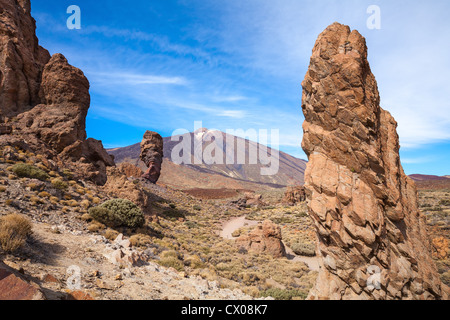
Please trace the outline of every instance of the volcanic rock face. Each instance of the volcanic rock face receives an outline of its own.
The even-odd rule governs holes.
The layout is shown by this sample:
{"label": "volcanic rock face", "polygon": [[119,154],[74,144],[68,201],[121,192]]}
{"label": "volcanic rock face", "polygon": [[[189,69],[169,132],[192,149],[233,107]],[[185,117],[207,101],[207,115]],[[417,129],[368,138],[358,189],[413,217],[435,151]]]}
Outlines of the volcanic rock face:
{"label": "volcanic rock face", "polygon": [[55,54],[52,58],[47,51],[39,46],[35,33],[35,22],[30,13],[30,0],[0,0],[0,111],[1,135],[0,144],[14,146],[45,155],[62,167],[67,167],[83,178],[102,184],[106,183],[106,166],[114,166],[114,161],[105,151],[101,142],[93,139],[86,140],[85,122],[90,103],[89,83],[82,71],[70,65],[62,54]]}
{"label": "volcanic rock face", "polygon": [[396,130],[397,124],[391,115],[380,107],[380,100],[376,82],[367,60],[367,49],[365,39],[356,31],[350,31],[349,27],[336,23],[327,28],[319,37],[314,48],[308,72],[303,83],[303,102],[302,107],[305,117],[303,147],[309,158],[305,179],[310,217],[315,221],[319,243],[318,252],[322,266],[316,286],[310,293],[310,299],[438,299],[447,297],[430,255],[430,243],[427,237],[425,219],[418,209],[415,184],[404,174],[399,157],[399,140]]}
{"label": "volcanic rock face", "polygon": [[147,131],[144,135],[143,141],[141,143],[141,151],[140,158],[145,164],[148,168],[147,172],[142,177],[146,179],[155,184],[159,179],[161,172],[161,168],[164,154],[163,153],[163,139],[158,133]]}
{"label": "volcanic rock face", "polygon": [[269,220],[266,220],[255,229],[247,235],[239,237],[236,241],[237,245],[247,250],[250,250],[255,252],[264,253],[271,255],[275,258],[281,258],[286,256],[286,250],[282,240],[281,228]]}
{"label": "volcanic rock face", "polygon": [[12,116],[29,109],[40,102],[39,94],[41,77],[44,66],[51,59],[48,51],[39,46],[37,38],[35,34],[35,20],[30,16],[31,6],[29,0],[0,0],[0,100],[1,112],[3,116]]}

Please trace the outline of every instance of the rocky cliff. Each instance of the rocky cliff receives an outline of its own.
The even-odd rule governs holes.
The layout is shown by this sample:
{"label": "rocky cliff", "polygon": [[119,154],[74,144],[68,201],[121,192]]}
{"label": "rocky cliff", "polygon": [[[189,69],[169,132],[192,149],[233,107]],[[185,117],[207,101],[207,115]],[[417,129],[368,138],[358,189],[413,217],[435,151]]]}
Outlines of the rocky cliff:
{"label": "rocky cliff", "polygon": [[430,242],[427,236],[424,216],[418,210],[416,188],[412,180],[405,175],[400,163],[399,150],[399,138],[396,131],[397,123],[391,115],[380,107],[380,98],[375,78],[371,71],[367,57],[368,53],[365,39],[355,30],[351,31],[349,27],[336,23],[327,28],[319,37],[314,47],[309,68],[303,83],[303,100],[302,107],[305,117],[303,147],[309,158],[305,175],[309,212],[315,223],[319,243],[318,252],[322,266],[316,286],[310,294],[310,299],[439,299],[446,296],[430,253]]}
{"label": "rocky cliff", "polygon": [[56,54],[51,57],[49,53],[39,45],[35,32],[35,21],[31,16],[30,0],[0,0],[0,122],[3,134],[0,138],[0,144],[13,146],[45,155],[55,163],[55,167],[66,167],[80,176],[100,184],[106,183],[106,166],[114,166],[114,161],[105,151],[101,142],[93,139],[86,139],[85,121],[90,104],[89,83],[82,71],[70,65],[62,54]]}

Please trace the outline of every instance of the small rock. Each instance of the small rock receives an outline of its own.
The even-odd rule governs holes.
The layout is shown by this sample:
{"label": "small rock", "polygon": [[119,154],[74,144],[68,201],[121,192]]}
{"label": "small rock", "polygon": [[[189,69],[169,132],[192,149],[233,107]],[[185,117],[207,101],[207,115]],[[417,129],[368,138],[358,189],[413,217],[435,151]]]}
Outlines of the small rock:
{"label": "small rock", "polygon": [[66,300],[74,300],[83,301],[87,301],[96,300],[89,295],[89,294],[79,290],[75,291],[69,291],[67,295]]}

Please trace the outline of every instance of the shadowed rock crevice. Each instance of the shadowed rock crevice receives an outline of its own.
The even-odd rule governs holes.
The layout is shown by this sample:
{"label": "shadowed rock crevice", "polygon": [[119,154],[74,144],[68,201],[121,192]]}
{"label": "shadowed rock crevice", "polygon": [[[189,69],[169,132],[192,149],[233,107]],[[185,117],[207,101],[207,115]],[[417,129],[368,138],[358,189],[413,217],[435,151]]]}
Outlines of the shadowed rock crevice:
{"label": "shadowed rock crevice", "polygon": [[[310,215],[314,221],[319,241],[318,254],[322,261],[322,266],[316,286],[310,294],[310,299],[439,299],[446,296],[430,253],[430,244],[426,231],[425,217],[419,212],[416,186],[404,173],[400,163],[399,152],[400,147],[396,121],[389,113],[380,107],[380,98],[375,78],[370,70],[365,39],[355,30],[351,31],[349,27],[336,23],[327,28],[318,38],[314,47],[309,68],[303,83],[303,99],[302,108],[305,116],[303,148],[310,160],[304,177]],[[378,285],[375,289],[370,285],[375,275]]]}

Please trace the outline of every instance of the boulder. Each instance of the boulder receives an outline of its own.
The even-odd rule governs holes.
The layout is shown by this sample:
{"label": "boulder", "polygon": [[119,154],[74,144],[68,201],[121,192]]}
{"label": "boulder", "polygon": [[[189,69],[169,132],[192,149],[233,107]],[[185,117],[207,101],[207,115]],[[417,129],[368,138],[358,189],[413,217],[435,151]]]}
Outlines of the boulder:
{"label": "boulder", "polygon": [[45,297],[37,284],[32,283],[25,280],[22,275],[8,267],[0,262],[0,300],[45,300]]}
{"label": "boulder", "polygon": [[239,247],[244,249],[248,251],[252,251],[271,255],[275,258],[279,258],[286,257],[286,250],[282,240],[281,228],[269,220],[266,220],[247,235],[242,236],[236,239],[236,243]]}
{"label": "boulder", "polygon": [[242,209],[244,209],[254,207],[259,208],[264,206],[267,205],[263,202],[261,194],[255,194],[250,192],[246,192],[243,197],[239,198],[240,199],[230,201],[229,204],[236,207],[241,210]]}

